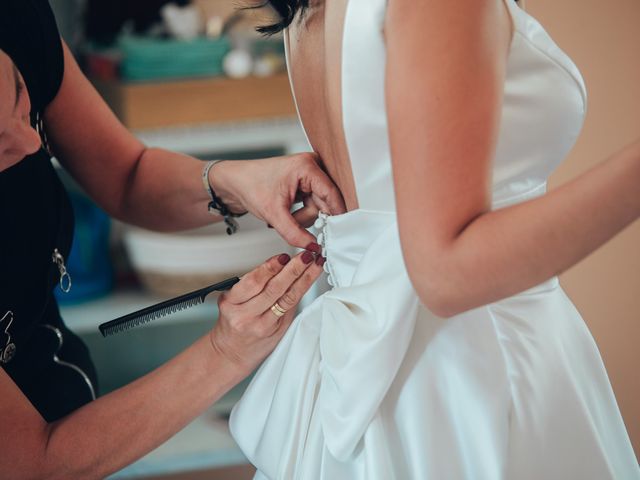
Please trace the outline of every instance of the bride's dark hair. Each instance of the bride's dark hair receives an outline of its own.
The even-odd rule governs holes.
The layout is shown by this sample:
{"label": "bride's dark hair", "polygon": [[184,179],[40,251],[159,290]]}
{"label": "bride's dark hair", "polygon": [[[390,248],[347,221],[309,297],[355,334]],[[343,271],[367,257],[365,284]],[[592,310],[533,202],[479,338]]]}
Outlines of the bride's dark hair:
{"label": "bride's dark hair", "polygon": [[258,31],[266,35],[271,35],[279,32],[287,27],[291,24],[298,13],[303,14],[304,10],[309,7],[309,0],[266,0],[255,8],[258,8],[270,5],[275,11],[281,20],[269,25],[258,27]]}
{"label": "bride's dark hair", "polygon": [[259,8],[269,6],[275,11],[280,20],[272,24],[258,27],[257,30],[266,35],[271,35],[280,32],[291,24],[298,13],[303,14],[304,10],[308,8],[309,4],[309,0],[266,0],[256,6],[251,8]]}

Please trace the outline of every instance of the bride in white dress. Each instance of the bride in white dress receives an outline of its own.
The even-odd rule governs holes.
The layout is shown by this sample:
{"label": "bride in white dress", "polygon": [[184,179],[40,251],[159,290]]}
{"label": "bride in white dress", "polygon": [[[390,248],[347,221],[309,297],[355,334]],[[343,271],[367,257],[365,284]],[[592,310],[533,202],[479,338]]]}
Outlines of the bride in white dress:
{"label": "bride in white dress", "polygon": [[575,144],[586,110],[586,90],[579,71],[536,21],[512,0],[460,0],[456,2],[395,0],[318,0],[303,12],[295,9],[307,1],[272,1],[283,15],[289,64],[300,115],[311,143],[342,190],[349,212],[332,218],[321,213],[317,225],[332,288],[302,312],[272,355],[265,361],[231,415],[231,429],[236,441],[258,470],[257,479],[451,479],[640,479],[640,471],[597,348],[582,318],[562,290],[555,275],[568,268],[639,217],[640,142],[630,146],[572,182],[546,195],[546,179]]}

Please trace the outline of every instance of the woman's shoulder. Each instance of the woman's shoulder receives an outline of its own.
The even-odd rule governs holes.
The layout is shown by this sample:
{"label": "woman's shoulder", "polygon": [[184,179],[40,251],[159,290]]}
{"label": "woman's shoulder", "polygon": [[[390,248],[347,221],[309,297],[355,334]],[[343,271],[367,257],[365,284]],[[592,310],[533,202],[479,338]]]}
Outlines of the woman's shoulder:
{"label": "woman's shoulder", "polygon": [[30,95],[33,111],[42,111],[53,99],[57,93],[62,81],[64,61],[61,41],[55,18],[48,0],[3,0],[0,9],[0,48],[11,57],[23,76]]}

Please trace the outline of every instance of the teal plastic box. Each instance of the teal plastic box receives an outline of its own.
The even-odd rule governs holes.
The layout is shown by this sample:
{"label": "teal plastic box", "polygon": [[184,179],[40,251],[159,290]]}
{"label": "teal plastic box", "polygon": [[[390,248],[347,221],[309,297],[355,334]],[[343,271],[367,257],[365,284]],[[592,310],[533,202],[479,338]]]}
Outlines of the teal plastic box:
{"label": "teal plastic box", "polygon": [[125,81],[147,81],[178,78],[219,76],[223,73],[222,66],[223,59],[230,49],[230,44],[227,38],[209,39],[204,37],[186,41],[182,40],[147,38],[147,37],[126,36],[120,38],[118,43],[122,56],[120,75]]}

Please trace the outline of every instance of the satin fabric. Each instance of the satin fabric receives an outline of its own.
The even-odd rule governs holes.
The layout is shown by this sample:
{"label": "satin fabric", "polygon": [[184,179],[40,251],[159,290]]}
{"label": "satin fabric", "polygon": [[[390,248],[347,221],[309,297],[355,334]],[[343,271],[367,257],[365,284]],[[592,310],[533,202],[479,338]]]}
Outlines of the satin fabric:
{"label": "satin fabric", "polygon": [[[640,472],[598,350],[584,322],[554,278],[510,298],[442,320],[420,304],[404,265],[396,220],[384,96],[385,52],[382,30],[386,8],[385,0],[348,0],[343,41],[343,122],[360,208],[344,215],[319,219],[331,289],[302,312],[271,356],[264,362],[230,417],[231,433],[258,471],[256,478],[283,479],[589,479],[640,479]],[[578,69],[536,22],[510,0],[505,0],[516,28],[509,55],[500,132],[493,176],[493,208],[500,208],[544,194],[547,177],[572,147],[583,123],[587,95]]]}

